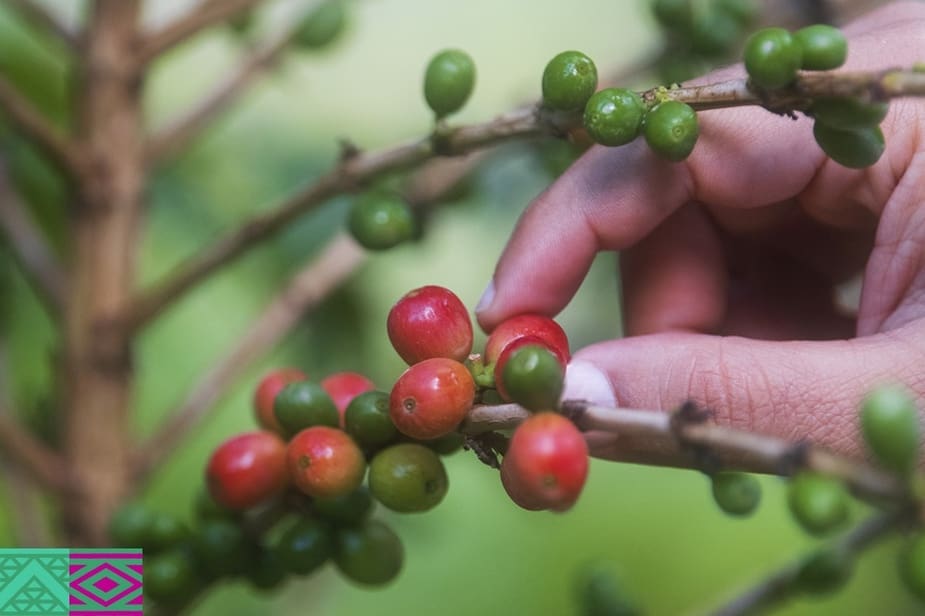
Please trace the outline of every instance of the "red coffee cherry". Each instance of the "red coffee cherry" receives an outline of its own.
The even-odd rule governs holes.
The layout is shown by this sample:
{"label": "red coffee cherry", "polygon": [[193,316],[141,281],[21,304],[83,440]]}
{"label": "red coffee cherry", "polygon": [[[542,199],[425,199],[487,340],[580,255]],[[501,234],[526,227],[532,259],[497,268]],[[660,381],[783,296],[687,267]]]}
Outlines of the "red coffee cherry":
{"label": "red coffee cherry", "polygon": [[572,507],[580,494],[587,477],[589,463],[588,450],[584,437],[571,421],[558,414],[543,412],[529,417],[514,432],[502,465],[505,469],[504,486],[514,502],[526,508],[540,507],[557,511],[565,511]]}
{"label": "red coffee cherry", "polygon": [[273,408],[275,397],[289,383],[307,380],[307,375],[297,368],[282,368],[265,375],[258,385],[254,397],[254,406],[256,418],[261,427],[281,434],[282,430],[275,417]]}
{"label": "red coffee cherry", "polygon": [[471,321],[463,303],[451,290],[438,286],[426,286],[414,290],[402,297],[391,309],[387,321],[388,336],[394,348],[406,363],[412,365],[430,358],[440,357],[453,359],[459,362],[465,361],[471,351],[473,342],[473,331]]}
{"label": "red coffee cherry", "polygon": [[[567,360],[559,350],[546,344],[544,340],[536,336],[529,335],[515,339],[506,346],[495,363],[494,374],[495,386],[503,400],[508,401],[513,400],[504,383],[504,371],[507,364],[515,352],[527,346],[536,346],[548,350],[559,365],[561,373],[564,374]],[[534,383],[524,382],[519,384],[527,388],[534,386],[544,388],[545,383]],[[552,410],[558,401],[558,399],[552,401],[545,409],[530,409],[533,410]],[[559,388],[561,389],[562,376],[559,375]],[[530,375],[531,380],[536,376]],[[528,382],[528,379],[521,379]]]}
{"label": "red coffee cherry", "polygon": [[448,358],[432,358],[413,365],[403,373],[393,387],[390,398],[390,417],[399,431],[410,437],[421,440],[435,439],[454,431],[472,406],[475,393],[475,383],[469,371],[463,364]]}
{"label": "red coffee cherry", "polygon": [[207,465],[206,478],[209,491],[216,503],[230,510],[246,510],[264,502],[283,491],[288,482],[286,470],[286,443],[277,435],[267,431],[255,431],[237,435],[225,441],[213,453]]}
{"label": "red coffee cherry", "polygon": [[553,320],[546,316],[535,314],[523,314],[511,318],[505,321],[492,331],[486,343],[484,361],[486,365],[497,362],[504,349],[513,341],[525,336],[533,336],[541,340],[548,347],[567,362],[570,358],[568,338],[563,329]]}
{"label": "red coffee cherry", "polygon": [[325,426],[314,426],[300,432],[292,438],[286,451],[286,464],[291,479],[298,489],[312,497],[328,499],[343,496],[357,489],[362,483],[366,468],[366,463],[362,452],[350,436],[341,430]]}
{"label": "red coffee cherry", "polygon": [[354,398],[365,392],[375,390],[375,384],[369,379],[363,375],[355,372],[341,372],[330,375],[321,381],[320,385],[328,394],[334,402],[340,415],[340,426],[344,428],[344,414],[347,407]]}

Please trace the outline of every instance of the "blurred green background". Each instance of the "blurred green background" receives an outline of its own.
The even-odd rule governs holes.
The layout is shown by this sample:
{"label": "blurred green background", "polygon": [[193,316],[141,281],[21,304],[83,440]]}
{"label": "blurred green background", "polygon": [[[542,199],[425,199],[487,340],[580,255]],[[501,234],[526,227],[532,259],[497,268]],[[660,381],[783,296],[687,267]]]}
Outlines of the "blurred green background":
{"label": "blurred green background", "polygon": [[[208,240],[325,170],[336,157],[338,137],[369,149],[426,133],[431,122],[420,93],[420,78],[429,56],[446,46],[469,50],[478,65],[478,86],[469,106],[454,121],[480,121],[538,94],[541,67],[557,52],[574,47],[587,52],[607,74],[635,64],[659,44],[645,0],[524,0],[449,2],[417,0],[355,0],[348,35],[324,53],[292,53],[184,155],[159,169],[153,182],[142,258],[142,281],[152,282]],[[278,594],[258,595],[241,583],[215,589],[196,609],[195,614],[467,614],[574,614],[573,583],[576,572],[589,562],[605,562],[649,615],[694,613],[714,604],[812,544],[786,515],[780,481],[764,479],[765,502],[758,514],[744,522],[723,517],[712,502],[706,479],[698,474],[595,462],[584,496],[572,512],[561,515],[522,512],[506,499],[496,475],[465,452],[448,459],[452,490],[443,504],[431,513],[401,517],[379,510],[406,542],[406,567],[398,582],[382,590],[364,590],[344,581],[331,567],[310,579],[292,581]],[[476,175],[471,196],[436,213],[423,241],[375,257],[239,383],[143,495],[157,509],[187,514],[210,450],[228,435],[252,427],[250,394],[261,373],[272,366],[297,365],[319,378],[338,370],[359,370],[386,388],[404,367],[387,342],[384,325],[389,306],[408,289],[430,283],[452,287],[470,307],[475,305],[521,209],[551,181],[528,147],[506,147]],[[346,202],[341,198],[299,221],[273,242],[226,269],[153,324],[139,342],[136,428],[147,435],[209,365],[226,351],[283,280],[310,257],[343,219]],[[37,426],[53,439],[54,418],[48,416],[54,336],[28,286],[3,260],[0,305],[12,393]],[[158,127],[199,97],[234,64],[242,46],[228,28],[217,28],[161,59],[148,84],[149,125]],[[50,115],[63,123],[69,68],[59,48],[28,30],[0,2],[0,68]],[[864,558],[847,590],[830,599],[796,601],[781,614],[917,614],[896,579],[894,541]],[[619,334],[619,302],[613,255],[602,255],[577,297],[560,317],[576,348]],[[60,244],[66,190],[43,168],[30,148],[3,130],[2,151],[43,224]],[[276,28],[306,5],[306,0],[277,1],[262,17],[257,29]],[[183,12],[190,1],[153,0],[146,17],[153,27]],[[79,19],[83,2],[48,2],[70,19]],[[0,544],[12,543],[6,504],[0,512]]]}

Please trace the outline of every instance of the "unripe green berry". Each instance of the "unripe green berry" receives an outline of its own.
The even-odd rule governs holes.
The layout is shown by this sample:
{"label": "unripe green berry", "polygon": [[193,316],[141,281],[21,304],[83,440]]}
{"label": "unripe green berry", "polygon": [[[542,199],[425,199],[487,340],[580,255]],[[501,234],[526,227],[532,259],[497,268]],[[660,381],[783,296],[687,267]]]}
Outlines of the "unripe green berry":
{"label": "unripe green berry", "polygon": [[202,582],[191,554],[187,550],[179,549],[174,549],[145,559],[144,568],[144,589],[145,595],[158,603],[166,605],[181,605],[190,599],[200,587]]}
{"label": "unripe green berry", "polygon": [[319,516],[336,525],[358,525],[367,519],[373,510],[374,503],[367,487],[362,486],[356,490],[343,496],[325,499],[314,499],[313,504],[313,510]]}
{"label": "unripe green berry", "polygon": [[788,492],[788,502],[791,512],[799,524],[810,534],[821,535],[831,532],[841,526],[848,519],[848,495],[842,483],[837,480],[811,472],[801,472],[792,479]]}
{"label": "unripe green berry", "polygon": [[414,214],[407,203],[396,197],[377,194],[370,194],[355,200],[348,217],[348,228],[353,237],[360,245],[369,250],[385,250],[398,245],[414,237],[417,227]]}
{"label": "unripe green berry", "polygon": [[693,17],[693,9],[691,0],[653,0],[652,5],[653,12],[657,20],[665,27],[678,30],[682,30],[688,27],[692,21]]}
{"label": "unripe green berry", "polygon": [[899,561],[900,576],[907,589],[920,601],[925,602],[925,534],[920,533],[913,537],[903,548],[900,554]]}
{"label": "unripe green berry", "polygon": [[556,409],[564,387],[564,370],[559,360],[550,350],[539,345],[528,344],[515,351],[504,366],[502,376],[504,393],[514,402],[531,411],[547,411]]}
{"label": "unripe green berry", "polygon": [[255,589],[269,591],[278,588],[285,580],[288,573],[279,558],[275,550],[269,549],[264,546],[260,546],[249,560],[245,575]]}
{"label": "unripe green berry", "polygon": [[693,150],[699,135],[699,128],[696,113],[689,105],[678,101],[669,100],[660,103],[649,111],[645,117],[643,132],[649,147],[661,157],[674,162],[679,162],[687,158]]}
{"label": "unripe green berry", "polygon": [[716,10],[709,10],[698,14],[695,18],[691,33],[691,45],[694,51],[704,56],[711,57],[723,56],[733,51],[743,34],[743,30],[741,22],[731,15],[725,12]]}
{"label": "unripe green berry", "polygon": [[388,393],[379,391],[369,391],[361,394],[353,399],[348,405],[345,412],[345,429],[362,447],[377,446],[386,444],[393,440],[398,434],[389,414],[389,408],[390,402]]}
{"label": "unripe green berry", "polygon": [[902,389],[895,387],[881,387],[870,393],[862,403],[861,414],[861,428],[866,443],[876,458],[883,466],[900,473],[907,473],[914,467],[919,457],[921,434],[920,418],[913,399]]}
{"label": "unripe green berry", "polygon": [[147,542],[141,546],[147,551],[152,553],[162,551],[172,547],[189,537],[189,528],[179,517],[171,513],[163,512],[158,512],[153,514]]}
{"label": "unripe green berry", "polygon": [[302,517],[285,531],[279,538],[275,548],[276,555],[286,571],[299,575],[308,575],[320,567],[332,556],[334,548],[333,537],[327,524],[312,517]]}
{"label": "unripe green berry", "polygon": [[425,441],[421,441],[421,443],[432,450],[436,453],[442,456],[447,456],[457,452],[462,448],[465,442],[465,437],[461,434],[457,432],[453,432],[435,439]]}
{"label": "unripe green berry", "polygon": [[752,35],[746,42],[744,55],[745,66],[749,76],[754,83],[762,87],[771,89],[783,87],[793,81],[802,64],[802,55],[801,48],[787,30],[777,27],[761,29]]}
{"label": "unripe green berry", "polygon": [[815,121],[813,129],[813,133],[816,141],[825,153],[834,161],[845,167],[858,169],[871,166],[877,162],[885,150],[885,143],[883,134],[879,127],[875,126],[852,130],[842,130],[831,127],[819,121]]}
{"label": "unripe green berry", "polygon": [[202,523],[193,536],[192,543],[198,561],[206,573],[214,577],[241,573],[245,571],[251,555],[247,538],[241,526],[229,520],[213,519]]}
{"label": "unripe green berry", "polygon": [[388,526],[377,520],[371,520],[361,527],[340,529],[337,534],[337,545],[335,561],[339,570],[349,579],[364,585],[378,586],[390,582],[399,574],[403,564],[404,556],[403,547],[399,538]]}
{"label": "unripe green berry", "polygon": [[570,111],[583,109],[588,100],[596,90],[598,78],[597,70],[593,61],[586,55],[577,51],[565,51],[555,56],[545,67],[542,78],[542,92],[544,104],[551,109]]}
{"label": "unripe green berry", "polygon": [[110,538],[114,545],[121,547],[131,547],[138,548],[142,547],[150,542],[151,529],[154,521],[155,513],[145,505],[138,503],[130,503],[118,509],[111,518],[108,529]]}
{"label": "unripe green berry", "polygon": [[879,125],[887,114],[890,105],[886,102],[868,102],[852,97],[827,97],[814,100],[810,109],[814,118],[830,127],[845,130],[859,129]]}
{"label": "unripe green berry", "polygon": [[853,556],[844,550],[828,547],[824,547],[809,555],[801,564],[794,583],[796,590],[809,594],[819,595],[831,593],[840,589],[849,581],[853,571]]}
{"label": "unripe green berry", "polygon": [[847,54],[847,40],[843,33],[837,28],[823,24],[818,24],[802,28],[794,33],[793,37],[801,49],[801,67],[806,70],[829,70],[837,68],[844,64]]}
{"label": "unripe green berry", "polygon": [[233,519],[237,517],[238,513],[222,506],[215,501],[207,489],[204,487],[197,493],[194,505],[194,514],[197,520],[203,521],[213,519]]}
{"label": "unripe green berry", "polygon": [[404,443],[392,446],[380,452],[372,459],[369,469],[369,488],[376,499],[391,510],[406,513],[427,511],[439,504],[446,495],[448,488],[448,480],[443,463],[435,452],[425,446],[413,443]]}
{"label": "unripe green berry", "polygon": [[471,57],[463,51],[456,49],[449,49],[436,54],[431,60],[426,68],[424,80],[424,95],[427,103],[439,119],[461,109],[467,101],[473,91],[475,82],[475,64]]}
{"label": "unripe green berry", "polygon": [[633,91],[622,88],[607,88],[591,96],[586,105],[583,117],[583,123],[590,137],[597,143],[608,146],[619,146],[631,142],[638,136],[646,111],[645,105],[639,95]]}
{"label": "unripe green berry", "polygon": [[754,512],[761,500],[761,486],[757,479],[753,476],[745,473],[732,471],[722,471],[712,476],[712,493],[715,501],[722,511],[730,515],[737,516],[745,516]]}
{"label": "unripe green berry", "polygon": [[747,25],[755,21],[759,14],[759,7],[756,0],[714,0],[714,8],[727,14],[734,18],[742,25]]}
{"label": "unripe green berry", "polygon": [[622,589],[613,573],[603,566],[598,565],[588,568],[580,573],[576,586],[579,616],[639,616],[641,612],[629,599]]}
{"label": "unripe green berry", "polygon": [[275,398],[273,408],[275,417],[287,436],[292,436],[306,428],[319,425],[334,427],[339,427],[340,417],[334,402],[326,392],[319,384],[307,381],[288,383]]}
{"label": "unripe green berry", "polygon": [[298,46],[309,49],[318,49],[330,44],[344,31],[347,19],[347,13],[343,0],[328,0],[319,6],[307,16],[299,28],[295,41]]}

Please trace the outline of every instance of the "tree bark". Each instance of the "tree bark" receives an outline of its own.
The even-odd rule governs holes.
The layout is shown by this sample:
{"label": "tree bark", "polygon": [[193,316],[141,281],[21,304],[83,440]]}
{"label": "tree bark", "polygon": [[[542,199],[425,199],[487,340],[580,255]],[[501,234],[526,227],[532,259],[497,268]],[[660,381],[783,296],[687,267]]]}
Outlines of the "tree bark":
{"label": "tree bark", "polygon": [[85,166],[76,183],[80,206],[74,211],[71,286],[66,311],[61,385],[65,427],[64,454],[82,489],[63,505],[67,535],[73,545],[105,545],[107,520],[129,493],[127,420],[132,398],[134,375],[131,339],[121,322],[134,288],[139,228],[145,182],[144,142],[141,104],[142,74],[138,60],[140,0],[96,0],[93,5],[79,77],[77,138]]}

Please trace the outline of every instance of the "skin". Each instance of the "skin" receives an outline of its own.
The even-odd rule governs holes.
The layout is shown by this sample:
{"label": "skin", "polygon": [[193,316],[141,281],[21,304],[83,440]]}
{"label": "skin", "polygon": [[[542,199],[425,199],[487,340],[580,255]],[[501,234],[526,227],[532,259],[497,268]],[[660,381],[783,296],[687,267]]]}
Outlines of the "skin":
{"label": "skin", "polygon": [[[857,415],[864,393],[884,382],[903,382],[921,403],[925,397],[925,183],[925,99],[896,99],[882,126],[888,146],[879,162],[867,170],[849,170],[828,160],[813,140],[810,119],[789,120],[753,107],[700,113],[702,135],[691,157],[678,165],[657,159],[640,140],[621,148],[594,147],[525,211],[504,252],[478,312],[479,322],[488,332],[510,316],[526,311],[555,316],[575,294],[598,250],[621,251],[626,338],[599,343],[577,352],[570,370],[565,396],[640,409],[672,409],[688,398],[711,408],[718,423],[795,440],[807,438],[843,453],[861,454]],[[845,28],[850,48],[845,70],[870,70],[912,63],[925,58],[925,4],[905,1],[880,9]],[[860,275],[864,283],[856,313],[840,310],[833,300],[834,287]],[[591,441],[595,455],[616,459],[626,456],[612,436]],[[745,77],[741,65],[703,77],[702,83]]]}

